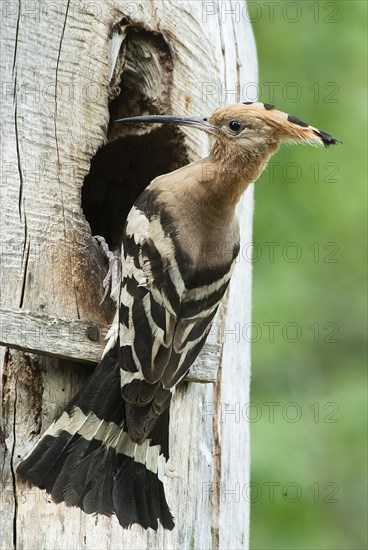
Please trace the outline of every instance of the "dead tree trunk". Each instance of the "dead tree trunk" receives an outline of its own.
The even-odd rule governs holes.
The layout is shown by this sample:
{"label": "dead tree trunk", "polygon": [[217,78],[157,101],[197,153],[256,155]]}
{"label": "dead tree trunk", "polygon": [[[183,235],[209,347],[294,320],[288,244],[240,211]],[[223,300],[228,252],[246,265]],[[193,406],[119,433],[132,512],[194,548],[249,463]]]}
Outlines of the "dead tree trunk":
{"label": "dead tree trunk", "polygon": [[[52,2],[2,0],[1,42],[1,243],[1,325],[0,329],[3,411],[1,431],[2,510],[1,547],[57,549],[84,548],[248,548],[249,429],[240,411],[248,402],[250,357],[249,345],[242,329],[250,321],[251,265],[241,256],[228,293],[205,351],[172,402],[170,439],[172,475],[165,480],[166,494],[177,524],[173,532],[144,532],[139,526],[123,532],[115,518],[86,516],[78,509],[53,504],[46,493],[17,483],[15,468],[55,416],[86,380],[103,347],[103,336],[112,317],[113,303],[100,304],[106,265],[92,234],[103,233],[112,248],[118,245],[118,235],[133,201],[154,176],[172,170],[206,153],[207,136],[168,127],[133,136],[125,129],[115,128],[109,123],[117,117],[148,113],[205,115],[221,104],[237,101],[244,85],[256,81],[256,56],[252,33],[241,2],[218,2],[139,0],[133,2],[62,0]],[[252,196],[250,189],[238,207],[243,244],[251,242]]]}

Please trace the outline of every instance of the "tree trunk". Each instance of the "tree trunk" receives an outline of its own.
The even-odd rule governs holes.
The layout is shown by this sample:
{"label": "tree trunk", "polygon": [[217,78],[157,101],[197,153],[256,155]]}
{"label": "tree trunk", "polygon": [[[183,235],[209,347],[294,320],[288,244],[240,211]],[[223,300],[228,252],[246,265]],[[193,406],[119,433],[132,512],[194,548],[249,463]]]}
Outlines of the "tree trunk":
{"label": "tree trunk", "polygon": [[[210,377],[192,376],[175,395],[171,407],[170,448],[170,473],[165,480],[165,490],[177,525],[172,532],[147,532],[136,526],[124,532],[115,518],[87,516],[81,510],[53,504],[45,492],[22,485],[16,478],[17,463],[28,453],[53,419],[86,380],[92,368],[81,361],[95,361],[103,345],[104,330],[97,329],[111,322],[114,306],[110,299],[101,304],[106,263],[93,235],[100,232],[112,248],[117,248],[125,217],[136,197],[152,178],[206,154],[208,144],[205,134],[168,127],[157,130],[135,130],[113,127],[109,123],[120,116],[148,113],[206,115],[222,104],[238,101],[241,88],[257,79],[256,56],[252,32],[240,2],[217,2],[141,0],[135,2],[60,0],[56,2],[3,0],[1,40],[2,123],[1,156],[1,313],[0,341],[9,346],[1,348],[3,413],[0,433],[2,478],[1,547],[57,549],[86,548],[248,548],[249,428],[241,413],[249,398],[250,347],[242,329],[250,320],[251,268],[241,255],[227,295],[209,339],[213,344],[202,357],[202,365],[211,363],[210,355],[217,349],[218,378],[214,384]],[[243,245],[251,241],[252,193],[250,188],[238,207]],[[91,352],[84,351],[90,341]]]}

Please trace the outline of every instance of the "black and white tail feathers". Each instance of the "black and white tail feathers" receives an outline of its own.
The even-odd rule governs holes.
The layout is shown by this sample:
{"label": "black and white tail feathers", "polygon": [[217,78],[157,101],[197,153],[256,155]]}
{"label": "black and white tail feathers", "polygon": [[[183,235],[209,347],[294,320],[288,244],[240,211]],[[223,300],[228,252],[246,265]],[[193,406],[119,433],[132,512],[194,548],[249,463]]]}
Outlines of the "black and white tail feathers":
{"label": "black and white tail feathers", "polygon": [[121,398],[120,371],[115,346],[102,360],[86,384],[67,406],[46,432],[28,457],[19,464],[17,471],[18,476],[25,481],[49,492],[56,503],[65,502],[67,506],[77,506],[88,514],[99,513],[107,516],[116,515],[121,526],[125,528],[137,523],[146,528],[158,529],[158,519],[164,528],[173,529],[174,523],[164,494],[163,477],[168,456],[168,438],[169,408],[160,416],[148,439],[141,445],[134,443],[126,432],[125,405]]}

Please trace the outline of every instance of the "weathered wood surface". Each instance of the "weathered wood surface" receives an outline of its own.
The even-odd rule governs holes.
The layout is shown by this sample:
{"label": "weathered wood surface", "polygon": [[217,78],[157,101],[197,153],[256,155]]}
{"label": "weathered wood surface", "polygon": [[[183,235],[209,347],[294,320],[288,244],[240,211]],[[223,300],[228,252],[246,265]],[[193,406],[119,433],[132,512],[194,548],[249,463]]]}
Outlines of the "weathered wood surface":
{"label": "weathered wood surface", "polygon": [[[80,320],[68,320],[22,310],[16,310],[0,308],[0,345],[36,354],[41,354],[70,361],[77,361],[81,363],[97,363],[100,359],[106,343],[105,338],[109,329],[109,325]],[[217,379],[221,346],[217,344],[206,344],[187,375],[185,381],[204,383],[215,383]]]}
{"label": "weathered wood surface", "polygon": [[[105,324],[111,321],[112,303],[99,306],[106,267],[101,253],[92,236],[81,208],[81,187],[92,157],[106,141],[110,102],[119,92],[119,79],[123,73],[122,95],[128,116],[141,111],[205,115],[221,104],[238,100],[239,90],[257,79],[256,56],[252,31],[237,2],[218,2],[139,0],[133,2],[64,0],[19,2],[2,0],[0,79],[2,83],[1,112],[1,245],[0,304],[2,308],[23,309],[38,314]],[[249,262],[240,260],[210,341],[223,344],[219,377],[216,384],[184,384],[172,401],[170,438],[172,475],[165,482],[167,496],[177,523],[173,532],[145,532],[137,527],[122,532],[115,518],[90,517],[77,510],[54,505],[43,492],[17,483],[15,467],[56,415],[88,377],[90,367],[8,349],[0,354],[3,406],[1,441],[2,496],[1,501],[1,548],[85,549],[104,548],[138,549],[147,548],[247,548],[249,508],[242,489],[249,483],[249,435],[246,423],[229,412],[248,403],[249,377],[249,346],[240,328],[250,321],[250,292],[251,270]],[[208,140],[201,132],[177,132],[183,161],[197,158],[207,153]],[[249,189],[239,206],[243,243],[251,240],[252,193]],[[134,80],[138,82],[143,95],[135,98],[128,94]],[[174,154],[174,149],[164,151],[163,161]],[[119,137],[110,132],[110,141]],[[238,494],[229,493],[238,487]]]}

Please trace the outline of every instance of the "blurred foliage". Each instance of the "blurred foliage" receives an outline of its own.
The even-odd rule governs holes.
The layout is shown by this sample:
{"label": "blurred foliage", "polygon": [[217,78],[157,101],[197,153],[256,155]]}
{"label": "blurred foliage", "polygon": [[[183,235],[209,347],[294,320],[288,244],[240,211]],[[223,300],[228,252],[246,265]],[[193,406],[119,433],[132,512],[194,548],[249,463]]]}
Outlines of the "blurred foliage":
{"label": "blurred foliage", "polygon": [[[259,59],[259,97],[261,101],[275,103],[279,109],[292,114],[343,141],[343,145],[327,149],[304,146],[283,147],[271,160],[271,164],[255,186],[253,301],[252,388],[251,401],[257,404],[258,413],[251,425],[252,441],[252,471],[251,550],[295,549],[363,550],[368,547],[366,532],[367,495],[366,370],[366,250],[367,118],[366,1],[305,1],[295,2],[249,2]],[[270,402],[274,402],[274,422],[270,414]],[[274,322],[274,337],[270,338],[270,323]],[[268,483],[275,483],[273,499]],[[243,101],[256,99],[248,96]]]}

